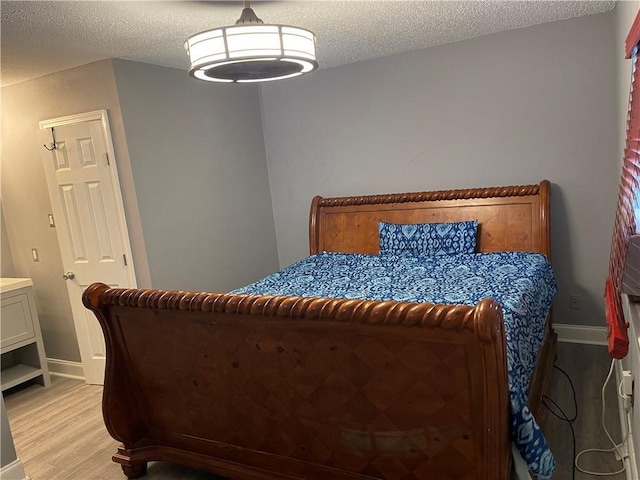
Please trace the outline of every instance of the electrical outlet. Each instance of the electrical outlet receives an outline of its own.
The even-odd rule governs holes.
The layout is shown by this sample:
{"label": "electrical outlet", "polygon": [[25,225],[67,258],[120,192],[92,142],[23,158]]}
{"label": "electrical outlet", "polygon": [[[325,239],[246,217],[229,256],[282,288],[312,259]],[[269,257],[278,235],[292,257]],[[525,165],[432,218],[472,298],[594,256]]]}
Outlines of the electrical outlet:
{"label": "electrical outlet", "polygon": [[616,460],[621,461],[628,457],[629,457],[629,453],[628,448],[626,444],[622,444],[624,445],[619,445],[615,450],[614,452]]}
{"label": "electrical outlet", "polygon": [[571,294],[570,297],[570,308],[573,309],[578,309],[578,311],[581,307],[581,298],[579,294]]}
{"label": "electrical outlet", "polygon": [[628,396],[633,394],[633,376],[631,370],[623,370],[621,393]]}
{"label": "electrical outlet", "polygon": [[633,401],[634,379],[631,370],[623,370],[621,384],[619,388],[619,392],[623,397],[623,402],[624,410],[628,413],[633,407]]}

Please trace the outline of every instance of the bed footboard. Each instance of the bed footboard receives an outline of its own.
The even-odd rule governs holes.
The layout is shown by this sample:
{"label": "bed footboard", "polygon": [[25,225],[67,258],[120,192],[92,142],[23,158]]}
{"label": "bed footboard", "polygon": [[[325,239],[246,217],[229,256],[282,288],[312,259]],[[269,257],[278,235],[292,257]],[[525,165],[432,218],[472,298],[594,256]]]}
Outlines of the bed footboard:
{"label": "bed footboard", "polygon": [[83,303],[96,314],[105,335],[107,355],[103,402],[104,419],[109,433],[123,444],[113,457],[130,479],[144,475],[147,462],[158,460],[182,464],[231,478],[278,479],[413,479],[458,478],[485,480],[508,480],[510,466],[509,411],[506,358],[501,306],[487,298],[474,307],[357,300],[210,294],[110,288],[103,284],[93,284],[84,292]]}

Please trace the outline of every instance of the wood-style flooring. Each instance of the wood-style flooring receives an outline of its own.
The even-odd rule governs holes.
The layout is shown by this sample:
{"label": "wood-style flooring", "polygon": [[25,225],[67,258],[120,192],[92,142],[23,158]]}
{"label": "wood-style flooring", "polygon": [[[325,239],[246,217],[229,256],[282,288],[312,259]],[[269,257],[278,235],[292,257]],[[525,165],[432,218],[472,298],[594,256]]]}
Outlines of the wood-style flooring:
{"label": "wood-style flooring", "polygon": [[[51,387],[47,388],[37,385],[4,393],[7,412],[17,452],[28,476],[35,480],[126,480],[119,466],[110,460],[118,444],[109,436],[102,421],[101,410],[101,387],[87,385],[80,381],[53,376]],[[563,343],[559,343],[557,365],[565,370],[573,380],[577,395],[579,414],[574,426],[578,451],[588,448],[610,448],[600,423],[601,413],[600,389],[609,369],[610,361],[605,347]],[[572,443],[569,425],[548,414],[543,429],[558,463],[556,480],[571,480]],[[156,462],[150,464],[146,478],[174,480],[212,480],[218,477],[176,465]],[[573,398],[567,379],[556,370],[551,398],[559,404],[568,416],[573,415]],[[615,441],[621,439],[614,378],[607,392],[607,425]],[[621,465],[609,454],[596,454],[585,457],[582,463],[584,467],[601,471],[614,471]],[[576,479],[585,480],[595,478],[576,471]],[[622,474],[608,478],[614,480],[624,480],[626,476]]]}
{"label": "wood-style flooring", "polygon": [[[563,369],[571,378],[576,391],[576,397],[578,405],[578,416],[573,425],[576,439],[576,453],[586,449],[595,448],[608,449],[612,447],[602,427],[602,411],[601,390],[608,373],[611,363],[606,347],[600,346],[565,343],[558,343],[558,355],[555,365]],[[573,447],[570,426],[547,412],[543,430],[558,465],[554,479],[563,480],[572,480]],[[606,407],[605,412],[605,424],[614,441],[618,442],[622,441],[616,389],[615,370],[605,392]],[[569,381],[560,371],[554,369],[553,387],[549,397],[558,404],[570,419],[574,414],[573,397]],[[579,465],[584,469],[599,472],[613,472],[619,470],[622,465],[611,453],[587,453],[580,458]],[[600,478],[576,471],[575,480],[584,480]],[[626,473],[604,477],[611,480],[626,480]]]}

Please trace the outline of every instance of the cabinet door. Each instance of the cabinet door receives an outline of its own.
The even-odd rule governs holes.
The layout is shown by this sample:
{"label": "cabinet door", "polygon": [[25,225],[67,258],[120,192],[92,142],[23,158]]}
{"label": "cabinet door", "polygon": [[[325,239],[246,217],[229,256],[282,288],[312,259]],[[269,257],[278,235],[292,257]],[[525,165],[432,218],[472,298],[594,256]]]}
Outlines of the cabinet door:
{"label": "cabinet door", "polygon": [[34,337],[35,335],[28,295],[24,292],[17,295],[9,296],[3,295],[1,303],[1,313],[0,317],[1,323],[0,333],[1,339],[0,347],[3,351],[8,347],[15,344]]}

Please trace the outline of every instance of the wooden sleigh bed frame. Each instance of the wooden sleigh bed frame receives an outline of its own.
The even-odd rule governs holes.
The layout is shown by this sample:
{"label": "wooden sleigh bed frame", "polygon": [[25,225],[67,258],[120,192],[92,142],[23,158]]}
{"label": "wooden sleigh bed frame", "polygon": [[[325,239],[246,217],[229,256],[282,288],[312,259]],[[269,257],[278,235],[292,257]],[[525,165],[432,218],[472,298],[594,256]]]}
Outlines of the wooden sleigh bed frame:
{"label": "wooden sleigh bed frame", "polygon": [[[507,480],[510,474],[509,401],[502,309],[496,301],[486,298],[473,307],[362,300],[237,295],[109,288],[103,284],[93,284],[84,292],[83,303],[96,314],[105,335],[107,353],[103,401],[104,420],[109,433],[123,444],[113,457],[130,479],[143,476],[149,461],[173,462],[235,479],[458,479]],[[533,251],[550,255],[549,207],[550,183],[544,180],[536,185],[370,196],[313,199],[310,218],[310,252],[378,253],[377,221],[408,223],[479,220],[478,251]],[[530,388],[530,407],[540,422],[542,395],[551,376],[556,339],[549,319]]]}

